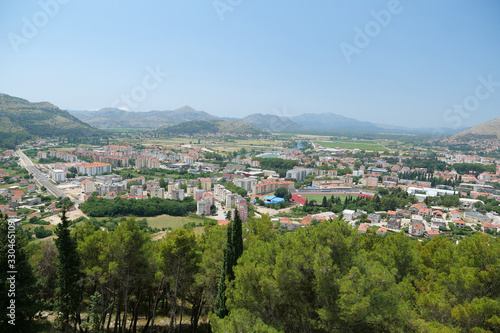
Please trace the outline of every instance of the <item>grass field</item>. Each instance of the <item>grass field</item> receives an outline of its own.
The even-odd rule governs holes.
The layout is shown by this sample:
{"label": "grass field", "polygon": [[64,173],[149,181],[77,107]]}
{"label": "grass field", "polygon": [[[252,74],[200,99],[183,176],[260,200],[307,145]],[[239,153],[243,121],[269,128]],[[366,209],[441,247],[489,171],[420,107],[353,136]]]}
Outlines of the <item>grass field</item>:
{"label": "grass field", "polygon": [[322,146],[330,148],[334,148],[338,147],[342,149],[359,149],[367,151],[383,151],[388,149],[374,141],[368,140],[358,140],[356,141],[323,141],[319,142]]}
{"label": "grass field", "polygon": [[[326,195],[322,194],[309,194],[307,195],[301,195],[301,196],[310,201],[314,200],[319,204],[321,204],[324,196],[325,197],[328,199],[331,197],[331,194]],[[355,197],[355,195],[349,195],[341,194],[339,195],[334,195],[334,197],[340,197],[341,200],[344,201],[346,197],[350,196]]]}
{"label": "grass field", "polygon": [[[195,222],[196,224],[203,223],[203,219],[196,218],[187,216],[188,217],[181,217],[166,215],[161,215],[159,216],[146,218],[150,227],[156,228],[160,229],[169,227],[173,229],[177,229],[182,227],[188,223]],[[142,219],[141,217],[137,219]]]}

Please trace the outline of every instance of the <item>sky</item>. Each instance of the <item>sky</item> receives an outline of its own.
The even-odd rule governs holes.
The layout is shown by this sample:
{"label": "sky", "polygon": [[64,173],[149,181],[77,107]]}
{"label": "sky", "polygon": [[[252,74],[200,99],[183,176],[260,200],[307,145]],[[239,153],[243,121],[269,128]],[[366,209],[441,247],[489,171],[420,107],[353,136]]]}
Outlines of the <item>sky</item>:
{"label": "sky", "polygon": [[496,0],[391,0],[323,1],[272,0],[153,0],[147,1],[5,0],[0,3],[0,92],[35,102],[48,101],[65,110],[93,110],[113,106],[133,111],[172,110],[186,105],[218,116],[241,117],[254,113],[290,116],[307,113],[331,112],[364,121],[410,127],[469,127],[500,116],[500,2]]}

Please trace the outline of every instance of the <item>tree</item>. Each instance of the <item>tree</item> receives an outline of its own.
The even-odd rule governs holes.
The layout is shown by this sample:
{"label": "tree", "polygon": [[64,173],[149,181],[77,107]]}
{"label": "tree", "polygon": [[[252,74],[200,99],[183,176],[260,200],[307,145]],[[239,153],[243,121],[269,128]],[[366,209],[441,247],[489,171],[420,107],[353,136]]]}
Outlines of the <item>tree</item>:
{"label": "tree", "polygon": [[78,283],[82,275],[80,271],[80,258],[77,252],[77,243],[75,237],[71,236],[69,228],[69,221],[66,216],[66,209],[64,206],[62,210],[61,223],[55,228],[55,233],[58,237],[55,241],[58,250],[57,265],[57,279],[56,294],[58,299],[56,307],[61,314],[60,320],[64,326],[65,332],[69,332],[70,326],[70,317],[76,324],[77,316],[76,312],[80,301],[80,289]]}
{"label": "tree", "polygon": [[226,305],[227,296],[226,293],[226,281],[231,282],[234,278],[234,266],[236,266],[238,260],[243,252],[242,222],[239,216],[238,210],[235,210],[235,216],[228,227],[227,232],[227,241],[224,250],[224,256],[223,267],[219,283],[217,296],[215,313],[220,318],[224,318],[228,313]]}
{"label": "tree", "polygon": [[282,199],[289,200],[291,197],[290,191],[287,188],[283,187],[281,187],[276,190],[274,195],[277,197],[284,198]]}
{"label": "tree", "polygon": [[[27,331],[31,325],[31,320],[39,309],[40,304],[35,297],[36,287],[36,279],[33,273],[31,266],[28,261],[30,254],[28,250],[28,238],[26,232],[20,227],[15,227],[13,222],[8,222],[7,219],[0,214],[0,279],[0,290],[1,294],[0,299],[0,305],[2,309],[2,316],[0,316],[0,330],[3,332],[18,332]],[[11,312],[10,308],[14,307],[14,313],[11,317]],[[14,282],[15,286],[13,290],[11,283]],[[11,280],[14,275],[15,281]],[[13,271],[17,273],[10,273]]]}
{"label": "tree", "polygon": [[[175,317],[178,309],[178,300],[180,300],[181,306],[181,312],[184,305],[189,287],[194,283],[194,276],[197,271],[200,255],[196,241],[196,237],[193,231],[181,228],[167,235],[160,246],[160,260],[161,269],[165,276],[171,287],[169,292],[170,308],[170,329],[173,330]],[[181,313],[180,324],[182,321],[182,311]]]}

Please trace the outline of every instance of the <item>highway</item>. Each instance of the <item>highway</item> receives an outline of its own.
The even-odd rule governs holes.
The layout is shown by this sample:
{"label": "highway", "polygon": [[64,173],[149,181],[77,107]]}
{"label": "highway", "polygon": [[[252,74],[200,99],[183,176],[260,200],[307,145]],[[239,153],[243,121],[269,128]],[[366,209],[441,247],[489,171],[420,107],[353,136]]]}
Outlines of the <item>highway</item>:
{"label": "highway", "polygon": [[50,181],[43,173],[39,171],[33,163],[20,149],[15,152],[20,159],[19,161],[21,166],[28,170],[28,171],[33,177],[36,184],[40,187],[44,186],[49,193],[59,198],[63,197],[62,198],[66,197],[66,194]]}

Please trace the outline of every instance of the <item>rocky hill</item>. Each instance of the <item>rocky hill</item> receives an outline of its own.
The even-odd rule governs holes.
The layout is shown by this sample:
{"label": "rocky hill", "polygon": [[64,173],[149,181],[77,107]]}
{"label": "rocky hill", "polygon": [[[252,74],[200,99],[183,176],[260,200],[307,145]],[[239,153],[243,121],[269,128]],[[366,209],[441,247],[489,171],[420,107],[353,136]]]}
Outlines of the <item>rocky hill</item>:
{"label": "rocky hill", "polygon": [[470,128],[455,134],[449,138],[461,140],[478,139],[496,138],[500,138],[500,118],[496,118],[487,122]]}

